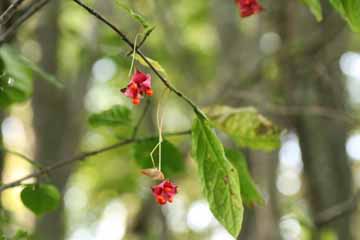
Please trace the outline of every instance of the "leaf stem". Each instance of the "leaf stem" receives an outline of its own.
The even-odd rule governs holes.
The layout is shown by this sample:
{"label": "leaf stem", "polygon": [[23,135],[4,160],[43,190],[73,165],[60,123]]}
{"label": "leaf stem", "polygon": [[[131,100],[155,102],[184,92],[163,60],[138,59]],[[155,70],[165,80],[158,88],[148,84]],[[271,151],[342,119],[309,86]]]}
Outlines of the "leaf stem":
{"label": "leaf stem", "polygon": [[134,45],[132,57],[132,60],[128,76],[130,77],[131,76],[134,65],[135,59],[135,55],[136,51],[137,41],[139,34],[136,34],[135,40],[134,41]]}
{"label": "leaf stem", "polygon": [[[160,140],[155,146],[151,152],[150,151],[150,156],[152,161],[153,167],[156,168],[155,159],[154,161],[154,156],[153,156],[155,151],[156,151],[161,143]],[[160,168],[159,170],[161,171]]]}

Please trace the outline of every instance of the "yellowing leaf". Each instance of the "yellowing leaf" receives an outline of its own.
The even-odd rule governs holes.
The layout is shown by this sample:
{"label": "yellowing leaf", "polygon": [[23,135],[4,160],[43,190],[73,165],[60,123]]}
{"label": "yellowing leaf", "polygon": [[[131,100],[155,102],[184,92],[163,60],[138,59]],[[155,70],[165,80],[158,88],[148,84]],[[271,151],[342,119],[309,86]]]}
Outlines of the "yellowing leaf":
{"label": "yellowing leaf", "polygon": [[247,107],[249,108],[234,108],[226,106],[216,106],[205,110],[209,118],[213,122],[215,126],[223,131],[231,137],[239,146],[262,150],[272,150],[280,146],[280,129],[274,125],[266,118],[257,112],[256,108]]}
{"label": "yellowing leaf", "polygon": [[[148,57],[146,57],[146,58],[151,65],[159,72],[163,74],[165,76],[167,76],[167,74],[165,70],[160,64],[160,63]],[[140,55],[136,54],[135,55],[135,60],[139,62],[142,65],[146,67],[150,68],[148,64],[146,62]]]}
{"label": "yellowing leaf", "polygon": [[141,13],[136,12],[126,5],[118,0],[116,2],[118,6],[125,10],[131,17],[142,25],[144,29],[148,29],[150,26],[150,24],[146,21],[145,17],[140,14]]}

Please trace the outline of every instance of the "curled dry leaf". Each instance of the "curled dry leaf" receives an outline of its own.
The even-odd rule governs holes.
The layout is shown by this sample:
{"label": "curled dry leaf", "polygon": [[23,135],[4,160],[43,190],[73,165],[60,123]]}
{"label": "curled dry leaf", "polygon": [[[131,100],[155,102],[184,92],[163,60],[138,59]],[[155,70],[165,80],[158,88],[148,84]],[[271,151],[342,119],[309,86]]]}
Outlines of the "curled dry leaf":
{"label": "curled dry leaf", "polygon": [[142,169],[141,172],[142,174],[151,178],[155,180],[163,180],[165,179],[164,175],[159,169],[155,168],[149,168],[147,169]]}

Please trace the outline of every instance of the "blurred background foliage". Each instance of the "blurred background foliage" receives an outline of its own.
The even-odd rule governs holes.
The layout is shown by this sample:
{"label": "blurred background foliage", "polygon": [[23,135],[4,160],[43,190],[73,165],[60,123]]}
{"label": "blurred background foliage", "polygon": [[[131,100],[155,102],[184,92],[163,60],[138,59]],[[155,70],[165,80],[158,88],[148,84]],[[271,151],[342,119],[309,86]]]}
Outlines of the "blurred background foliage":
{"label": "blurred background foliage", "polygon": [[[301,1],[276,0],[262,1],[266,10],[259,15],[240,20],[234,1],[208,0],[136,0],[95,0],[85,2],[100,11],[134,40],[136,35],[145,32],[144,27],[130,15],[123,5],[143,15],[150,27],[155,27],[142,48],[146,55],[159,62],[166,71],[170,81],[203,107],[222,104],[234,107],[252,106],[286,130],[282,134],[279,149],[271,152],[256,151],[243,148],[252,176],[265,197],[265,206],[246,208],[242,232],[238,239],[275,240],[317,239],[332,240],[360,239],[358,226],[360,214],[356,209],[330,222],[321,222],[321,214],[331,207],[349,200],[360,186],[360,136],[359,132],[360,74],[360,54],[359,35],[351,33],[345,22],[327,3],[323,3],[323,21],[319,24]],[[131,134],[131,127],[110,127],[87,123],[87,119],[91,114],[107,110],[117,104],[131,109],[130,125],[140,116],[145,104],[134,106],[119,90],[127,85],[131,58],[127,57],[128,49],[119,37],[71,1],[54,0],[24,24],[7,45],[2,44],[0,68],[5,75],[0,75],[0,113],[2,144],[4,148],[18,151],[44,165],[68,158],[80,151],[93,150],[113,143]],[[177,148],[163,158],[165,173],[180,186],[174,204],[158,207],[150,194],[151,181],[140,175],[141,164],[150,160],[145,156],[151,147],[145,144],[130,145],[96,156],[70,167],[52,173],[41,181],[54,183],[61,191],[63,198],[61,206],[56,212],[37,218],[22,205],[20,197],[21,186],[1,193],[2,206],[0,226],[5,239],[86,240],[189,239],[234,240],[214,218],[201,194],[196,166],[190,155],[190,136],[168,136],[166,145]],[[192,109],[171,93],[163,100],[164,132],[184,131],[191,129]],[[0,151],[2,182],[7,183],[33,171],[34,167],[14,154]],[[154,76],[154,95],[151,99],[150,109],[139,132],[142,137],[156,136],[156,107],[164,87]],[[219,131],[225,146],[234,148],[234,142]],[[0,9],[5,9],[9,2],[1,0]],[[149,70],[137,63],[137,67],[145,71]]]}

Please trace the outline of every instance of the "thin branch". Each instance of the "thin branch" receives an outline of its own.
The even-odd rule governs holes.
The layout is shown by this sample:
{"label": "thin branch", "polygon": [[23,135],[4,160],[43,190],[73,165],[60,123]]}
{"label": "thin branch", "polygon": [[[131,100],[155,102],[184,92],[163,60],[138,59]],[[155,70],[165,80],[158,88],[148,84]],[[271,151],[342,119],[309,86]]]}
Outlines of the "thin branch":
{"label": "thin branch", "polygon": [[15,156],[17,156],[24,160],[35,167],[39,169],[41,169],[41,165],[37,162],[34,161],[30,158],[23,154],[16,151],[10,150],[6,148],[0,146],[0,151],[2,151],[6,153],[11,154]]}
{"label": "thin branch", "polygon": [[347,123],[353,126],[358,124],[359,122],[358,120],[352,117],[346,113],[346,112],[330,108],[315,105],[313,106],[293,106],[273,105],[264,105],[265,111],[281,115],[303,115],[301,114],[316,115],[322,117],[333,119]]}
{"label": "thin branch", "polygon": [[14,15],[15,14],[18,7],[24,0],[16,0],[1,14],[0,19],[0,25],[5,25]]}
{"label": "thin branch", "polygon": [[37,1],[33,4],[17,19],[14,22],[4,33],[0,35],[0,45],[7,41],[16,31],[21,25],[31,17],[38,11],[47,4],[50,0],[40,0],[38,1]]}
{"label": "thin branch", "polygon": [[155,27],[153,27],[149,29],[145,34],[143,38],[139,44],[138,44],[137,48],[141,48],[141,46],[145,43],[147,39],[155,29]]}
{"label": "thin branch", "polygon": [[[138,49],[140,49],[144,43],[145,43],[147,39],[153,31],[156,28],[154,27],[152,28],[148,31],[146,32],[144,36],[140,42],[136,47]],[[130,50],[127,54],[127,56],[129,56],[133,53],[133,49],[131,52]]]}
{"label": "thin branch", "polygon": [[[57,169],[67,166],[86,159],[87,158],[101,154],[120,147],[133,143],[146,140],[151,138],[130,138],[120,142],[101,148],[97,150],[80,153],[80,154],[72,158],[64,160],[38,170],[14,181],[0,186],[0,193],[7,189],[15,187],[21,185],[23,181],[33,178],[37,178]],[[168,136],[175,136],[186,135],[190,133],[190,131],[183,131],[179,132],[165,134]]]}
{"label": "thin branch", "polygon": [[[148,59],[139,49],[135,49],[136,53],[140,56],[149,67],[159,78],[167,88],[173,92],[185,101],[192,107],[194,111],[205,118],[207,118],[206,117],[199,108],[198,106],[193,103],[190,99],[177,89],[164,77],[157,70]],[[134,45],[124,33],[120,30],[113,24],[103,16],[95,10],[91,8],[79,0],[72,0],[76,3],[98,19],[109,27],[120,36],[120,38],[131,48],[129,49],[134,49]]]}
{"label": "thin branch", "polygon": [[306,114],[309,115],[313,115],[328,118],[334,119],[335,120],[344,122],[352,126],[359,124],[360,120],[354,117],[347,113],[347,112],[336,109],[318,105],[301,106],[297,105],[291,106],[287,105],[271,104],[269,100],[265,98],[262,98],[259,94],[243,91],[239,91],[241,92],[237,92],[236,98],[244,100],[257,105],[263,111],[274,114],[279,115],[289,116]]}
{"label": "thin branch", "polygon": [[358,203],[360,199],[360,191],[358,191],[352,198],[334,206],[322,212],[315,217],[315,224],[318,226],[322,226],[326,224],[330,223],[348,214],[350,214],[358,207]]}
{"label": "thin branch", "polygon": [[[31,6],[27,11],[14,22],[14,24],[7,29],[6,32],[0,35],[0,44],[4,43],[12,34],[14,34],[18,27],[34,14],[40,9],[47,4],[51,0],[44,0],[37,2]],[[194,110],[196,112],[205,118],[206,118],[198,107],[186,96],[181,92],[174,87],[167,79],[160,74],[152,64],[140,50],[136,49],[137,54],[142,58],[152,71],[156,74],[166,87],[176,94],[190,105]],[[134,48],[134,44],[130,41],[128,37],[113,24],[95,10],[89,7],[79,0],[72,0],[76,3],[82,7],[113,30],[113,31],[117,33],[124,42],[132,49]]]}

